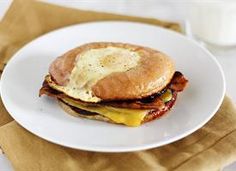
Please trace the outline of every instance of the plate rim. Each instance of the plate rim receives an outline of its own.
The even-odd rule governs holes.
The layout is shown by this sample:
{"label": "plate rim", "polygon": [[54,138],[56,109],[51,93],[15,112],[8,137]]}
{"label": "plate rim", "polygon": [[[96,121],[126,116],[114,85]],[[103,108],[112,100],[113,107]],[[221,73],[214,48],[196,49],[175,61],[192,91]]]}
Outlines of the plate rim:
{"label": "plate rim", "polygon": [[[137,22],[123,21],[110,20],[108,21],[95,21],[77,24],[75,24],[57,29],[53,30],[34,39],[27,43],[16,52],[7,63],[7,64],[3,70],[0,81],[0,93],[2,101],[5,107],[8,112],[18,124],[34,135],[35,135],[49,142],[66,147],[80,150],[96,152],[130,152],[155,148],[170,144],[187,136],[196,131],[205,125],[216,113],[220,107],[223,101],[225,95],[226,89],[226,85],[224,72],[222,67],[214,55],[208,50],[204,47],[194,40],[170,29],[166,29],[162,27],[151,24]],[[78,146],[72,144],[68,145],[61,142],[54,141],[47,137],[39,135],[39,134],[34,132],[29,128],[20,122],[17,121],[8,106],[4,101],[4,94],[2,86],[4,84],[2,80],[5,80],[5,76],[10,63],[11,63],[20,52],[30,44],[35,41],[42,38],[59,31],[69,29],[67,28],[82,26],[80,25],[113,24],[111,23],[124,24],[132,24],[136,25],[156,27],[159,29],[179,37],[188,41],[204,51],[212,60],[217,66],[218,70],[219,69],[222,80],[222,91],[220,99],[217,105],[214,109],[212,113],[207,117],[201,123],[194,127],[178,135],[161,142],[138,145],[134,147],[121,147],[117,148],[109,147],[98,146],[98,145],[92,147],[91,146],[82,146],[78,147]]]}

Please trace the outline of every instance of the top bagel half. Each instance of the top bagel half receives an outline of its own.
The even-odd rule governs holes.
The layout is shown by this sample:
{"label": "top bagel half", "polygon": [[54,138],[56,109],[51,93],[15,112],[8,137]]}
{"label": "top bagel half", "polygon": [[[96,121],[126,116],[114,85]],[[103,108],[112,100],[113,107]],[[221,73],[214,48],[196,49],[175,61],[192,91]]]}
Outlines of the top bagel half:
{"label": "top bagel half", "polygon": [[56,59],[50,66],[49,71],[49,75],[46,79],[50,86],[72,98],[87,102],[95,102],[117,100],[140,99],[151,95],[160,91],[165,88],[172,78],[175,72],[174,62],[166,55],[161,52],[150,48],[124,43],[98,42],[86,44],[69,51]]}

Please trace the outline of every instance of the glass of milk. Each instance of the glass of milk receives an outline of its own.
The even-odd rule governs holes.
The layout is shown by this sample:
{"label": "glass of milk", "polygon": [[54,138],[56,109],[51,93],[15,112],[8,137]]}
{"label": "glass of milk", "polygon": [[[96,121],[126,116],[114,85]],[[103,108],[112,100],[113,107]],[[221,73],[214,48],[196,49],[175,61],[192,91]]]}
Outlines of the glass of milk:
{"label": "glass of milk", "polygon": [[209,44],[221,46],[236,46],[236,0],[209,0],[205,1],[201,0],[195,0],[193,1],[192,1],[191,5],[188,11],[188,17],[191,27],[193,34],[198,38]]}

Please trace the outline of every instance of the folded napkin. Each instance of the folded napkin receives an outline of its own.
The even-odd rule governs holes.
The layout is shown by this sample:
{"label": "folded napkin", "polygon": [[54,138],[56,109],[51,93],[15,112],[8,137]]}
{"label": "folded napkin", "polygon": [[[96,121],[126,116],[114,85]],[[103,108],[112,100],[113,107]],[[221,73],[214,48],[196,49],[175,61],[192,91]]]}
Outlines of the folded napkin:
{"label": "folded napkin", "polygon": [[[165,146],[145,151],[124,153],[107,153],[89,152],[67,148],[46,141],[30,133],[15,122],[6,111],[1,100],[0,103],[0,145],[3,150],[11,162],[16,171],[88,171],[98,171],[102,170],[109,171],[158,171],[174,170],[185,171],[218,170],[230,163],[236,160],[236,110],[233,104],[229,98],[225,97],[224,101],[217,113],[205,126],[189,136],[181,140]],[[15,0],[0,24],[0,66],[1,72],[11,56],[26,43],[35,38],[49,31],[65,26],[78,23],[102,20],[124,20],[142,22],[161,26],[173,30],[180,31],[179,25],[174,23],[151,19],[104,13],[78,10],[60,7],[36,1],[22,0]]]}

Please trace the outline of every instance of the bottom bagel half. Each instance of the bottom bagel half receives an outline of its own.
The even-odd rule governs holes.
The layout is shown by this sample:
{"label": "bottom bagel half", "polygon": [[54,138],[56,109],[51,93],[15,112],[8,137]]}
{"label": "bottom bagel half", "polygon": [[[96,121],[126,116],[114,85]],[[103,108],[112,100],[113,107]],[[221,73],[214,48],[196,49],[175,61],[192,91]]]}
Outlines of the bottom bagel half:
{"label": "bottom bagel half", "polygon": [[143,123],[148,122],[155,119],[160,117],[165,114],[165,113],[171,109],[175,102],[177,97],[177,93],[176,92],[172,95],[172,99],[165,104],[165,106],[160,109],[132,109],[118,108],[110,106],[88,106],[76,103],[76,102],[70,99],[66,98],[58,99],[59,104],[63,109],[64,111],[73,116],[80,117],[97,120],[104,121],[112,123],[124,124],[128,126],[138,126]]}

